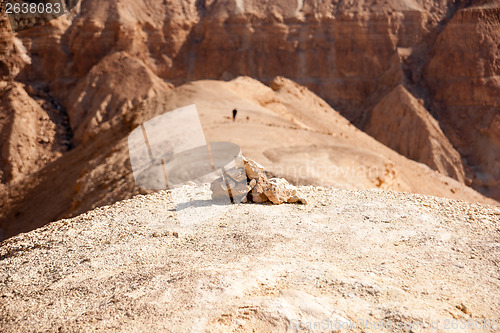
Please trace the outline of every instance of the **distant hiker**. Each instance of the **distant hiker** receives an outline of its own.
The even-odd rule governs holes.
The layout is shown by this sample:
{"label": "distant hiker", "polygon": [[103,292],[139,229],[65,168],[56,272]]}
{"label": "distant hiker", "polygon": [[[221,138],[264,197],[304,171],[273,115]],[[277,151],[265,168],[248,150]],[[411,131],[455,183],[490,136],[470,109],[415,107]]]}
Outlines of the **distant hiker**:
{"label": "distant hiker", "polygon": [[232,120],[233,118],[233,123],[235,121],[237,113],[237,110],[235,109],[233,109],[232,113],[233,115]]}

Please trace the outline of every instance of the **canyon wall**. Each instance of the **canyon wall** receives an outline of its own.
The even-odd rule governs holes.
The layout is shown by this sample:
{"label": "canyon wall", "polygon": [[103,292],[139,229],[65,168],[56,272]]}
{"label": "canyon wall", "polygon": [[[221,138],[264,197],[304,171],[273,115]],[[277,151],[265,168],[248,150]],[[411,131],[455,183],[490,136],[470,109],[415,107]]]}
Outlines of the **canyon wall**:
{"label": "canyon wall", "polygon": [[476,6],[458,11],[440,34],[432,48],[430,59],[425,69],[424,78],[430,94],[430,108],[440,122],[449,139],[461,154],[469,168],[468,172],[473,187],[490,196],[500,199],[500,5],[497,1],[497,6]]}

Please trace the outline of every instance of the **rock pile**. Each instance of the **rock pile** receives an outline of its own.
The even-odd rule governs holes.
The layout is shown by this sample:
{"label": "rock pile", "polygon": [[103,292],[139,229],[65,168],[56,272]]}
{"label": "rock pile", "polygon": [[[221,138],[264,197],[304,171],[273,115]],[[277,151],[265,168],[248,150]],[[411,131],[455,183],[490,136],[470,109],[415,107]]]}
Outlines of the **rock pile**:
{"label": "rock pile", "polygon": [[261,203],[270,201],[274,204],[291,203],[298,203],[307,204],[307,199],[300,197],[299,196],[295,187],[289,184],[287,180],[280,178],[268,178],[265,173],[264,167],[252,160],[242,157],[241,160],[237,160],[234,167],[223,171],[223,176],[217,179],[211,183],[212,199],[218,201],[227,199],[228,195],[232,203],[248,202]]}

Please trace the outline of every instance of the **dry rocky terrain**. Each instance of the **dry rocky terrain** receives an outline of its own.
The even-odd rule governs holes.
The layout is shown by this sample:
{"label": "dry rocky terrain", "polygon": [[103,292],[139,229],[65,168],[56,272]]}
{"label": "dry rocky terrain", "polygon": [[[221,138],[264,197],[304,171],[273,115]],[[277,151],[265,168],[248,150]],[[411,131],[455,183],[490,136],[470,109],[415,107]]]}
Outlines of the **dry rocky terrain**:
{"label": "dry rocky terrain", "polygon": [[[0,244],[0,328],[2,332],[69,331],[88,332],[92,331],[245,332],[349,331],[356,332],[497,332],[500,318],[500,208],[421,195],[374,190],[345,190],[306,186],[297,190],[310,201],[307,205],[240,204],[227,206],[225,210],[196,224],[179,219],[180,207],[173,204],[174,192],[164,191],[127,200],[93,210],[77,217],[51,223],[39,229],[12,237]],[[182,208],[197,214],[205,214],[218,205],[207,203]],[[208,184],[200,189],[206,200],[211,198]]]}
{"label": "dry rocky terrain", "polygon": [[[342,188],[382,188],[487,203],[499,198],[499,68],[499,1],[423,0],[387,1],[365,0],[341,1],[295,1],[227,0],[221,1],[139,0],[110,1],[82,0],[70,13],[40,26],[13,34],[4,15],[0,19],[0,240],[64,217],[75,216],[93,208],[144,192],[133,183],[125,141],[129,132],[144,121],[175,108],[195,103],[199,108],[207,141],[221,140],[238,143],[245,154],[263,164],[271,172],[296,184],[330,185]],[[227,117],[235,106],[241,112],[235,125]]]}
{"label": "dry rocky terrain", "polygon": [[[500,207],[500,85],[500,2],[496,0],[275,0],[81,0],[69,13],[38,27],[12,33],[7,17],[0,13],[0,332],[70,331],[265,332],[273,331],[434,332],[500,331]],[[260,177],[252,184],[252,201],[293,202],[303,197],[306,204],[226,204],[211,202],[210,184],[153,193],[135,186],[126,138],[140,124],[166,112],[192,104],[196,105],[207,142],[234,142],[247,157],[265,166],[268,177],[282,177],[295,185],[277,196],[276,187],[287,183]],[[239,109],[235,122],[231,120],[232,109]]]}

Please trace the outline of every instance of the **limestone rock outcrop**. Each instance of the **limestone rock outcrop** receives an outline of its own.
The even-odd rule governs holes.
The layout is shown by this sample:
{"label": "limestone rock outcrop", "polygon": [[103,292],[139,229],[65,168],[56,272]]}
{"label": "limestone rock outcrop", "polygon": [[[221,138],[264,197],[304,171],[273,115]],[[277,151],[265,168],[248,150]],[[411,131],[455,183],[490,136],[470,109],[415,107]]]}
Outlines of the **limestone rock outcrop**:
{"label": "limestone rock outcrop", "polygon": [[244,169],[238,168],[232,168],[223,171],[223,176],[217,179],[212,182],[210,188],[212,192],[212,199],[217,201],[229,199],[232,203],[246,202],[246,198],[248,193],[252,188],[248,184],[246,175]]}
{"label": "limestone rock outcrop", "polygon": [[49,119],[54,113],[54,109],[42,102],[31,98],[20,83],[14,81],[6,82],[0,82],[0,184],[9,184],[34,173],[48,163],[62,156],[62,153],[66,150],[60,139],[61,128]]}
{"label": "limestone rock outcrop", "polygon": [[252,160],[241,156],[241,160],[236,164],[241,166],[222,171],[224,175],[211,183],[212,197],[213,200],[223,200],[229,197],[232,203],[249,202],[260,203],[264,203],[269,201],[274,204],[293,203],[298,203],[307,204],[307,199],[299,196],[295,187],[289,184],[288,181],[282,178],[272,178],[268,179],[263,166]]}

